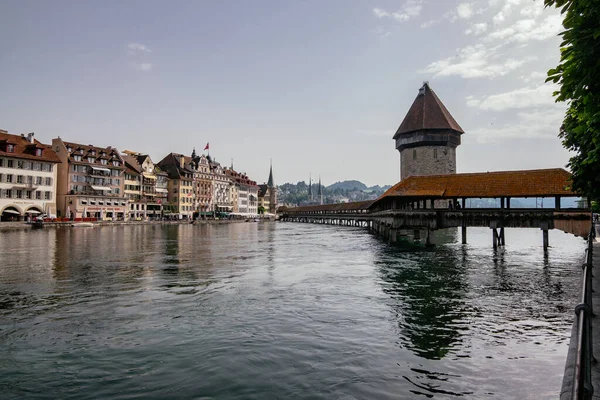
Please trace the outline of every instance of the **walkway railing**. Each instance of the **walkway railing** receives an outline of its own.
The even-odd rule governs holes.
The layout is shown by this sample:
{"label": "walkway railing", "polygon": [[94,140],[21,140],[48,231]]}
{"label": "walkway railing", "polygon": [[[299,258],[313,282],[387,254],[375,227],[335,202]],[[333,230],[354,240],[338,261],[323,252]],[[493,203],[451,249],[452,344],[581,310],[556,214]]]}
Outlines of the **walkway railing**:
{"label": "walkway railing", "polygon": [[585,262],[582,266],[583,270],[582,297],[581,303],[575,307],[575,311],[577,318],[577,346],[574,373],[572,399],[576,400],[591,399],[594,391],[591,379],[591,374],[592,366],[596,361],[593,356],[592,340],[591,319],[593,315],[592,302],[592,268],[593,244],[596,231],[593,221],[588,238],[588,246],[586,250]]}

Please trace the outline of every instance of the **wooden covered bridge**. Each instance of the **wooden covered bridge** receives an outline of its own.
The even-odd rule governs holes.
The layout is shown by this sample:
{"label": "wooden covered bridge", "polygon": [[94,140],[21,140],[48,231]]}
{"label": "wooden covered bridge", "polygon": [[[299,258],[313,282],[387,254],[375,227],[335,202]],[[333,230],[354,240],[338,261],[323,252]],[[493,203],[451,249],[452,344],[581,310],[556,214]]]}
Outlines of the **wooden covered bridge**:
{"label": "wooden covered bridge", "polygon": [[[561,198],[578,197],[570,188],[570,174],[562,169],[543,169],[539,170],[510,171],[424,176],[412,176],[403,180],[391,188],[375,201],[306,206],[280,209],[280,219],[284,221],[368,227],[372,231],[391,243],[395,243],[403,237],[411,236],[416,240],[424,239],[427,244],[435,244],[434,232],[439,229],[461,227],[463,244],[467,242],[467,227],[489,227],[492,231],[492,242],[494,247],[505,245],[505,227],[541,228],[544,248],[548,247],[548,230],[557,229],[580,236],[586,236],[591,218],[589,209],[561,207]],[[553,201],[553,208],[513,208],[510,200],[522,198],[543,198]],[[469,199],[497,199],[498,208],[469,208]]]}

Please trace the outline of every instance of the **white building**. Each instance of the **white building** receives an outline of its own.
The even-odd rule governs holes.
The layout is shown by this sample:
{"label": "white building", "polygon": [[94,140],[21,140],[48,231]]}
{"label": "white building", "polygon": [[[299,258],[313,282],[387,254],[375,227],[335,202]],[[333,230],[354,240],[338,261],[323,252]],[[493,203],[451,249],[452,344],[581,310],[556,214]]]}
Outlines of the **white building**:
{"label": "white building", "polygon": [[22,220],[44,214],[55,215],[56,211],[57,164],[61,162],[51,147],[43,144],[34,139],[34,134],[30,133],[26,135],[13,135],[4,130],[0,130],[0,216],[2,221]]}

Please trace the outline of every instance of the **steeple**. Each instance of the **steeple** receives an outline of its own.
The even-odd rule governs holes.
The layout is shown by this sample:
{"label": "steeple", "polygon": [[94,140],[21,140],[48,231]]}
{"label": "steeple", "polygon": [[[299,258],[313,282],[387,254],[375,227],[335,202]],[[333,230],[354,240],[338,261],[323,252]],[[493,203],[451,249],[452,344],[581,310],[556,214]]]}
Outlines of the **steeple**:
{"label": "steeple", "polygon": [[267,184],[267,185],[269,188],[273,188],[274,187],[274,183],[272,167],[272,160],[271,158],[270,165],[270,169],[269,178]]}
{"label": "steeple", "polygon": [[318,196],[321,206],[323,203],[323,195],[321,183],[321,178],[319,174],[319,176],[318,190],[317,195]]}
{"label": "steeple", "polygon": [[312,178],[310,174],[309,176],[308,193],[308,198],[311,202],[313,198],[312,187]]}

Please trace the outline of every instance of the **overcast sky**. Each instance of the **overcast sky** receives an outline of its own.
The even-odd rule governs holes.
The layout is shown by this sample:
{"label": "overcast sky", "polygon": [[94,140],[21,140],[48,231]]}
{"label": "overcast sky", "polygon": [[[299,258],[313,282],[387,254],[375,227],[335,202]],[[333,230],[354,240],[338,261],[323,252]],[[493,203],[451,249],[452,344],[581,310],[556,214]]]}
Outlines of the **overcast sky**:
{"label": "overcast sky", "polygon": [[275,181],[279,184],[321,175],[324,184],[355,178],[369,185],[397,183],[399,176],[399,155],[391,138],[426,80],[465,131],[457,155],[458,172],[564,167],[569,157],[557,137],[565,106],[553,103],[552,86],[544,83],[546,71],[558,64],[561,20],[558,10],[544,9],[542,0],[487,0],[468,2],[442,0],[170,1],[18,1],[0,2],[0,88],[0,128],[13,133],[35,132],[37,139],[45,143],[58,136],[70,141],[149,153],[156,163],[169,152],[191,153],[193,147],[200,151],[210,141],[210,154],[227,166],[233,157],[235,168],[262,182],[268,179],[269,159],[273,159]]}

